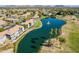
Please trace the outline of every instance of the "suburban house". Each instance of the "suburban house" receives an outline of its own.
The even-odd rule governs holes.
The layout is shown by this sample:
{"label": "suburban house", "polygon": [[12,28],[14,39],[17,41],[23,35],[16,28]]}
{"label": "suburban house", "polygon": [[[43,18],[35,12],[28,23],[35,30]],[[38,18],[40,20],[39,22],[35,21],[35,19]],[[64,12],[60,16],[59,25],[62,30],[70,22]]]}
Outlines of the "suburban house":
{"label": "suburban house", "polygon": [[9,29],[8,29],[6,34],[7,38],[10,38],[8,39],[14,40],[24,31],[24,27],[22,26],[17,25],[13,27]]}
{"label": "suburban house", "polygon": [[0,32],[0,43],[3,44],[3,41],[4,43],[7,38],[5,35],[7,32],[8,31],[2,31],[4,32]]}
{"label": "suburban house", "polygon": [[40,18],[39,17],[38,14],[35,14],[33,18],[36,19]]}
{"label": "suburban house", "polygon": [[21,22],[19,21],[21,20],[12,18],[8,18],[4,21],[13,22],[11,23]]}
{"label": "suburban house", "polygon": [[25,24],[27,27],[28,28],[32,26],[33,26],[35,21],[33,17],[32,19],[27,20],[23,23],[21,24]]}
{"label": "suburban house", "polygon": [[0,12],[0,17],[6,17],[6,15],[1,13]]}
{"label": "suburban house", "polygon": [[17,25],[9,29],[2,32],[0,32],[0,43],[6,42],[4,41],[7,39],[11,39],[12,41],[16,40],[17,37],[24,31],[24,27],[19,25]]}
{"label": "suburban house", "polygon": [[7,25],[7,22],[2,20],[0,20],[0,28],[2,28],[2,27]]}
{"label": "suburban house", "polygon": [[64,17],[64,19],[69,20],[77,20],[76,16],[74,16],[68,15]]}
{"label": "suburban house", "polygon": [[21,15],[21,17],[27,17],[31,15],[31,12],[27,12],[26,14]]}

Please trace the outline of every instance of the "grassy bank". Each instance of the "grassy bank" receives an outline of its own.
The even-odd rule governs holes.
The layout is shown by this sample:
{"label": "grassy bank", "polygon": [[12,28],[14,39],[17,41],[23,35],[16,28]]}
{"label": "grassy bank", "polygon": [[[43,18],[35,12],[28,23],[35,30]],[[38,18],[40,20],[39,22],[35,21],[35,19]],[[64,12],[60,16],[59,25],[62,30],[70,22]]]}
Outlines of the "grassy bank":
{"label": "grassy bank", "polygon": [[23,38],[24,38],[26,34],[35,29],[37,29],[41,27],[42,25],[41,21],[39,20],[37,20],[34,25],[34,27],[29,28],[29,29],[24,31],[20,37],[19,37],[17,42],[14,43],[15,46],[14,49],[15,54],[17,51],[18,45]]}
{"label": "grassy bank", "polygon": [[71,25],[71,30],[69,34],[68,40],[68,44],[71,49],[75,52],[79,52],[79,26],[73,23],[72,25],[71,23],[72,27]]}
{"label": "grassy bank", "polygon": [[33,27],[29,29],[24,31],[17,39],[18,41],[14,43],[14,52],[17,52],[18,45],[23,38],[24,38],[26,34],[35,29],[34,27]]}
{"label": "grassy bank", "polygon": [[[78,24],[75,23],[77,22],[73,22],[69,20],[68,21],[65,27],[63,28],[64,32],[64,36],[66,40],[66,43],[65,48],[66,46],[65,50],[71,52],[79,52],[79,28]],[[69,47],[69,51],[68,49]],[[68,48],[67,49],[67,47],[68,47]]]}
{"label": "grassy bank", "polygon": [[43,15],[42,15],[41,19],[42,17],[42,19],[48,17]]}
{"label": "grassy bank", "polygon": [[[62,29],[63,31],[62,31],[64,33],[63,36],[66,39],[66,42],[63,44],[64,50],[63,52],[79,52],[79,24],[76,23],[75,20],[72,20],[68,18],[69,20],[67,20],[67,22],[65,25]],[[63,19],[63,20],[65,20]],[[64,18],[64,17],[63,17]]]}
{"label": "grassy bank", "polygon": [[36,20],[36,21],[34,25],[37,30],[39,28],[42,27],[42,22],[40,20]]}

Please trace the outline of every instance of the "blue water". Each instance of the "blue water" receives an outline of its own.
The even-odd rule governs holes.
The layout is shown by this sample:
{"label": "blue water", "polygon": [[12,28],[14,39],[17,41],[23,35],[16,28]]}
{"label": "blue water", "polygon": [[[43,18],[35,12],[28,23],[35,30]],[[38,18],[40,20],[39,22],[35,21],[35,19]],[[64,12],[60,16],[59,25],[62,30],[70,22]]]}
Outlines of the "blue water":
{"label": "blue water", "polygon": [[[41,20],[42,24],[42,27],[38,29],[36,29],[30,32],[22,39],[18,45],[17,52],[20,53],[29,53],[38,52],[42,46],[42,42],[43,43],[47,40],[49,39],[51,34],[50,33],[51,29],[59,29],[57,30],[61,29],[62,27],[66,22],[65,21],[54,18],[46,18]],[[49,22],[51,24],[46,24]],[[53,38],[55,34],[51,37]],[[59,32],[60,31],[58,31],[58,32]]]}

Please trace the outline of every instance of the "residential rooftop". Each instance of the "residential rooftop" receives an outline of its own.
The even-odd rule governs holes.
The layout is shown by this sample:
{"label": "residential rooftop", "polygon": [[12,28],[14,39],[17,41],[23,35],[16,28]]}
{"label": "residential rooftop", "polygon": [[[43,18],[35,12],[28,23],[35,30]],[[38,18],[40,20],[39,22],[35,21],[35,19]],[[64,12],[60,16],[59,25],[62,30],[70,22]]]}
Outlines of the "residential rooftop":
{"label": "residential rooftop", "polygon": [[17,31],[20,27],[23,27],[19,25],[17,25],[13,27],[2,32],[0,32],[0,37],[6,35],[7,34],[11,35]]}
{"label": "residential rooftop", "polygon": [[7,23],[6,21],[0,20],[0,25],[3,25]]}

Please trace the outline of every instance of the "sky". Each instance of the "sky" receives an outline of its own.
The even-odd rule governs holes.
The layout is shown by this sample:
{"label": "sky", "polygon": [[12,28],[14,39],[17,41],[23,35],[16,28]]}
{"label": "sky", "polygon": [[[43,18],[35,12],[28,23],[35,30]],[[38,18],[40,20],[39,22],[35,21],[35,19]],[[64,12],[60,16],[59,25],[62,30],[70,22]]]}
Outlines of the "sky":
{"label": "sky", "polygon": [[0,5],[79,5],[79,1],[77,0],[0,0]]}

